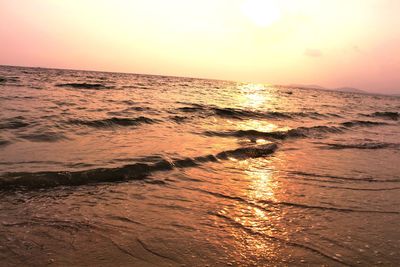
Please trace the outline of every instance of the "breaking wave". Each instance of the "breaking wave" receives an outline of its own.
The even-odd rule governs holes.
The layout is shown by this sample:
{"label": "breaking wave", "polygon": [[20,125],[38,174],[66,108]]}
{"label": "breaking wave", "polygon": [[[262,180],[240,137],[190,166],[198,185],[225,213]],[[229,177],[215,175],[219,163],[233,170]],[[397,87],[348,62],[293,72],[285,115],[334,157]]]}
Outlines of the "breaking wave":
{"label": "breaking wave", "polygon": [[264,145],[248,147],[243,147],[232,150],[223,151],[215,155],[209,155],[190,158],[186,158],[170,161],[162,159],[152,164],[146,163],[137,163],[115,168],[101,168],[82,171],[69,172],[65,171],[57,172],[40,172],[32,173],[26,172],[12,173],[8,173],[0,177],[0,187],[3,189],[19,187],[30,188],[40,188],[60,186],[73,186],[94,183],[115,182],[131,180],[140,180],[144,179],[152,173],[158,171],[167,171],[176,168],[181,168],[194,167],[207,162],[215,162],[219,160],[225,160],[230,158],[243,159],[267,156],[273,153],[277,148],[276,144],[271,143]]}
{"label": "breaking wave", "polygon": [[323,114],[316,112],[282,112],[274,111],[264,112],[248,110],[245,110],[237,108],[222,108],[218,107],[201,105],[197,104],[192,104],[189,106],[182,107],[177,109],[177,111],[187,113],[199,113],[200,115],[209,116],[211,115],[225,118],[238,119],[258,118],[275,119],[291,119],[302,118],[321,119],[329,117],[340,117],[340,115],[332,114]]}
{"label": "breaking wave", "polygon": [[282,131],[264,132],[256,130],[244,130],[222,131],[206,131],[202,133],[207,136],[232,137],[243,137],[252,139],[253,138],[269,138],[282,140],[290,138],[311,137],[319,137],[324,134],[331,133],[336,133],[336,134],[345,132],[348,128],[357,127],[367,127],[383,125],[387,125],[387,123],[380,122],[364,121],[351,121],[347,122],[340,123],[341,126],[328,126],[324,125],[307,127],[300,127],[286,131]]}
{"label": "breaking wave", "polygon": [[286,131],[264,132],[255,130],[247,130],[225,131],[207,131],[203,133],[207,136],[234,137],[258,138],[269,138],[282,140],[290,138],[298,138],[327,133],[340,133],[344,131],[341,128],[332,126],[316,126],[312,127],[301,127],[293,129]]}

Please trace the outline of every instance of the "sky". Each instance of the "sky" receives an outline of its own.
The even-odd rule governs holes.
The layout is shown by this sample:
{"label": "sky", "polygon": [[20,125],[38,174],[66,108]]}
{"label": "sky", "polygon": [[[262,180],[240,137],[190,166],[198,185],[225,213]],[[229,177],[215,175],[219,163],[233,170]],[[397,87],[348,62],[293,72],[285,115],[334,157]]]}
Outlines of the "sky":
{"label": "sky", "polygon": [[278,84],[313,84],[331,88],[353,87],[379,93],[400,93],[400,1],[394,0],[182,0],[0,0],[0,65],[11,65],[79,69],[183,76]]}

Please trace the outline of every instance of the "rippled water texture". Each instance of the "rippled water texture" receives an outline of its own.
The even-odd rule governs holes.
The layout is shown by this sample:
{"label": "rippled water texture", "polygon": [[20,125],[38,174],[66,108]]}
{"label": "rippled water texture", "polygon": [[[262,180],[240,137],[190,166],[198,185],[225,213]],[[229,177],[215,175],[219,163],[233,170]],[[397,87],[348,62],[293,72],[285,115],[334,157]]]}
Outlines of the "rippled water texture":
{"label": "rippled water texture", "polygon": [[374,265],[395,266],[400,262],[400,98],[219,81],[159,76],[7,67],[0,68],[0,266],[41,266],[49,264],[56,266],[368,266]]}

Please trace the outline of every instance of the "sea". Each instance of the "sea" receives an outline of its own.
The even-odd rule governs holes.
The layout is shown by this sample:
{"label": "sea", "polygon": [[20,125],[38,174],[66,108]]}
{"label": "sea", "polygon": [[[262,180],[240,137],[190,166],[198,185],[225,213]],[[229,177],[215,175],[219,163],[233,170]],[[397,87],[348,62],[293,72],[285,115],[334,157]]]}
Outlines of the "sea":
{"label": "sea", "polygon": [[0,66],[0,266],[399,266],[400,258],[400,97],[321,90],[263,84],[137,74]]}

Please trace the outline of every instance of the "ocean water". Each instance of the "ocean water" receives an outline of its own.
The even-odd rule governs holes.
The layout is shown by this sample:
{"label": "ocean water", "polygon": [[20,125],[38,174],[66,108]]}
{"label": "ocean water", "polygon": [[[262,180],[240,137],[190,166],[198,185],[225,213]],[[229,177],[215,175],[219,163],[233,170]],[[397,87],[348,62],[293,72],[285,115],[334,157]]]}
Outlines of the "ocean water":
{"label": "ocean water", "polygon": [[400,260],[400,98],[396,97],[315,90],[267,85],[174,77],[0,66],[0,266],[322,266],[397,266]]}

